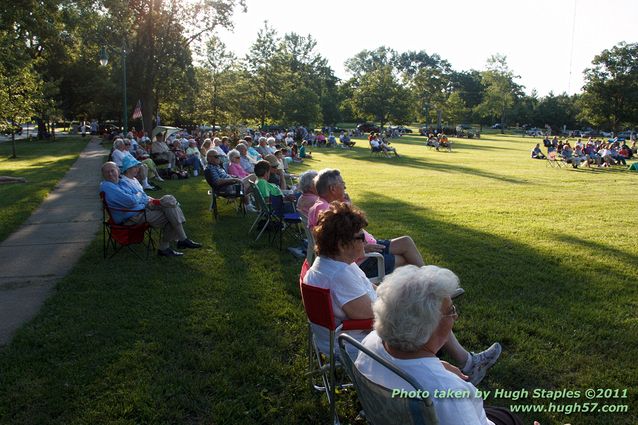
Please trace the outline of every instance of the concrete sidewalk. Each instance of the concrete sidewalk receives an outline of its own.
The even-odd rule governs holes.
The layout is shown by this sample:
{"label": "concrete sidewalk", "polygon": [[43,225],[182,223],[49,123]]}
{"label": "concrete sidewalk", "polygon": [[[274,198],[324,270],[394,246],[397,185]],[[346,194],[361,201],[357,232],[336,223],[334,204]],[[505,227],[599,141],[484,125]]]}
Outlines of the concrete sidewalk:
{"label": "concrete sidewalk", "polygon": [[100,138],[93,138],[67,173],[28,220],[13,234],[0,244],[0,347],[7,345],[17,329],[35,316],[46,299],[53,293],[56,283],[70,271],[95,237],[101,223],[101,208],[99,197],[100,167],[108,153],[100,144]]}

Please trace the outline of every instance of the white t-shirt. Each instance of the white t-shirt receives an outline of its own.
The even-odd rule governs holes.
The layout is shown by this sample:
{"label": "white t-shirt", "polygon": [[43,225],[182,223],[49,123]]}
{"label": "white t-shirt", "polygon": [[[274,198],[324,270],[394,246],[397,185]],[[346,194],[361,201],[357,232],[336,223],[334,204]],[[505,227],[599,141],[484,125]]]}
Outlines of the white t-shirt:
{"label": "white t-shirt", "polygon": [[[393,357],[386,351],[380,338],[374,330],[362,342],[365,347],[412,376],[430,395],[438,417],[440,425],[494,425],[492,421],[488,420],[484,411],[482,398],[475,397],[477,390],[475,386],[469,382],[464,381],[456,375],[446,370],[439,359],[435,357],[426,357],[415,359],[398,359]],[[389,389],[404,389],[408,391],[415,390],[412,386],[366,355],[360,352],[355,362],[356,367],[367,377],[373,381]],[[449,389],[453,391],[467,391],[468,397],[453,398],[449,397],[435,397],[434,391],[446,391]]]}
{"label": "white t-shirt", "polygon": [[121,168],[124,157],[130,152],[126,151],[122,151],[118,149],[114,149],[111,155],[111,157],[114,163],[119,167]]}
{"label": "white t-shirt", "polygon": [[[376,299],[376,293],[374,287],[359,267],[354,263],[349,264],[321,256],[316,258],[312,266],[308,271],[304,279],[304,283],[323,288],[330,289],[334,316],[338,327],[347,317],[342,309],[343,305],[364,295],[368,295],[373,303]],[[317,337],[320,350],[325,353],[329,353],[329,331],[325,328],[313,325],[313,331]],[[368,331],[348,331],[348,334],[360,341],[365,337]]]}

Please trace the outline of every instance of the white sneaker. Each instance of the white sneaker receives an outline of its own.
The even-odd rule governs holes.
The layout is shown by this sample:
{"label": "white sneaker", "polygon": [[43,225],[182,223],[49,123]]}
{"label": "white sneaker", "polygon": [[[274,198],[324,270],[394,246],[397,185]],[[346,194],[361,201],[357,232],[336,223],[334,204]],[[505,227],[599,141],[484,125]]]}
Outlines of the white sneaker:
{"label": "white sneaker", "polygon": [[199,173],[197,172],[199,171],[195,169],[193,172],[194,177],[197,177]]}
{"label": "white sneaker", "polygon": [[464,368],[463,372],[470,377],[470,382],[476,386],[482,381],[488,369],[497,362],[502,350],[499,342],[495,343],[486,350],[479,353],[470,353],[472,360],[471,366],[466,371]]}
{"label": "white sneaker", "polygon": [[165,180],[162,178],[161,179],[161,175],[160,177],[159,175],[155,177],[156,180],[162,182]]}

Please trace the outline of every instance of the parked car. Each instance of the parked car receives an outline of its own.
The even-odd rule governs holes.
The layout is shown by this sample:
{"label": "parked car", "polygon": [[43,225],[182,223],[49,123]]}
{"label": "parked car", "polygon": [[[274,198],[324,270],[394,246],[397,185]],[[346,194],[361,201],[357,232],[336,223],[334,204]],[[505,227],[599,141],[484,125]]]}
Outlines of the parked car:
{"label": "parked car", "polygon": [[503,129],[507,127],[505,126],[500,123],[496,123],[490,127],[492,128],[490,129]]}
{"label": "parked car", "polygon": [[633,131],[621,131],[623,132],[619,132],[616,136],[620,139],[622,139],[626,140],[630,139],[632,134],[636,135],[635,134]]}
{"label": "parked car", "polygon": [[460,124],[456,126],[455,130],[458,137],[465,137],[469,138],[480,137],[479,132],[470,125],[468,124]]}
{"label": "parked car", "polygon": [[396,130],[400,133],[403,134],[407,133],[411,133],[413,132],[411,129],[401,125],[398,125],[394,126],[390,126],[389,129],[392,130]]}
{"label": "parked car", "polygon": [[532,128],[526,131],[526,135],[534,137],[543,136],[544,134],[544,133],[541,129],[537,128]]}
{"label": "parked car", "polygon": [[375,133],[380,131],[380,128],[376,125],[373,123],[368,122],[364,123],[357,124],[357,128],[360,132],[365,133],[375,132]]}

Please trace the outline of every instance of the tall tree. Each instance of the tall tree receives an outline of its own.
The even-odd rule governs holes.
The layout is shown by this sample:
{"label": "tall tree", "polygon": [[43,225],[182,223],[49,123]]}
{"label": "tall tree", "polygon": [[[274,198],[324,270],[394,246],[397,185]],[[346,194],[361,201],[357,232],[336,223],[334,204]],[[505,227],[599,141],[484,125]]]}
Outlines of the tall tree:
{"label": "tall tree", "polygon": [[[192,96],[191,90],[194,85],[194,70],[192,66],[191,47],[215,29],[221,27],[233,28],[230,18],[235,7],[239,6],[245,8],[245,0],[230,0],[183,2],[168,0],[96,0],[102,2],[109,15],[108,25],[101,29],[107,43],[113,46],[120,46],[127,50],[128,80],[131,86],[131,100],[141,99],[145,128],[151,128],[153,116],[157,113],[159,102],[173,102],[169,109],[176,111],[176,106],[189,105],[187,98]],[[177,112],[171,112],[174,117]]]}
{"label": "tall tree", "polygon": [[498,117],[503,129],[506,121],[506,113],[514,104],[516,97],[522,93],[522,88],[513,80],[520,77],[514,75],[507,65],[507,58],[503,55],[497,54],[490,57],[487,62],[487,70],[481,73],[482,83],[485,87],[482,103],[476,106],[476,110],[480,116],[486,119]]}
{"label": "tall tree", "polygon": [[402,86],[395,75],[391,66],[387,65],[368,72],[361,76],[358,86],[354,89],[352,101],[356,114],[364,118],[380,122],[382,126],[391,121],[398,123],[404,123],[409,121],[410,111],[410,95],[408,90]]}
{"label": "tall tree", "polygon": [[259,30],[256,41],[254,42],[244,60],[246,69],[253,80],[252,91],[254,97],[252,101],[255,114],[250,118],[256,118],[263,128],[267,120],[277,120],[280,116],[280,95],[288,70],[282,66],[280,52],[281,46],[275,30],[270,27],[266,21],[263,28]]}
{"label": "tall tree", "polygon": [[629,44],[622,42],[617,45],[595,56],[592,62],[593,66],[584,71],[585,81],[584,92],[580,103],[582,107],[581,117],[595,125],[617,130],[623,125],[634,126],[638,125],[638,43]]}

